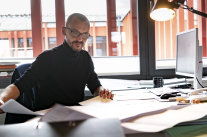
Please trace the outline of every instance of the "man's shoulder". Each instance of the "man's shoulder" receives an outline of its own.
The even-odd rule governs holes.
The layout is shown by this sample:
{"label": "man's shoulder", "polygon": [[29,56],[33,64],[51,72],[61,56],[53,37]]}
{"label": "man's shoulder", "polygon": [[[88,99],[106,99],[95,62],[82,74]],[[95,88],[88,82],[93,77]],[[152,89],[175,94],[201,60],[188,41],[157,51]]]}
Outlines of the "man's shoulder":
{"label": "man's shoulder", "polygon": [[81,50],[81,54],[85,55],[86,56],[91,57],[88,51],[84,50]]}
{"label": "man's shoulder", "polygon": [[46,55],[50,56],[48,55],[54,55],[59,52],[60,52],[62,48],[61,44],[60,46],[55,47],[51,49],[46,50],[41,53],[41,55],[48,56]]}

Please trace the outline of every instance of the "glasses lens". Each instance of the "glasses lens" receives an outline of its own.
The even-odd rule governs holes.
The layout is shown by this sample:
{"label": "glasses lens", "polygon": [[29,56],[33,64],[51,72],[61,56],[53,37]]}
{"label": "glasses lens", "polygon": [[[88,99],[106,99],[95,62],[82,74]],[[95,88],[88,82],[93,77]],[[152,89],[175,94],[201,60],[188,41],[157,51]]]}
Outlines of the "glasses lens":
{"label": "glasses lens", "polygon": [[70,30],[71,35],[75,37],[79,37],[81,35],[82,38],[87,39],[90,35],[88,32],[84,33],[80,33],[80,32],[76,30],[71,30],[70,28],[66,28]]}
{"label": "glasses lens", "polygon": [[91,35],[89,33],[82,33],[82,38],[87,38]]}
{"label": "glasses lens", "polygon": [[81,33],[77,31],[73,30],[71,30],[71,34],[76,37],[78,37]]}

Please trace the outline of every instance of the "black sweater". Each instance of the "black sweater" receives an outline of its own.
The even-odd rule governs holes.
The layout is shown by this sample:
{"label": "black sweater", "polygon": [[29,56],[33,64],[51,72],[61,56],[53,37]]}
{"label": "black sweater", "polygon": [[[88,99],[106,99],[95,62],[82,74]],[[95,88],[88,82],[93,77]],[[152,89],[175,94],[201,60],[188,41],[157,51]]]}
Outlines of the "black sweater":
{"label": "black sweater", "polygon": [[96,73],[94,71],[94,66],[91,58],[87,51],[82,50],[78,52],[73,51],[71,47],[65,42],[63,44],[50,50],[45,51],[37,57],[35,61],[33,62],[31,67],[27,70],[23,76],[14,82],[20,91],[20,95],[24,92],[31,91],[31,87],[38,86],[39,90],[35,94],[35,110],[39,110],[48,108],[55,104],[55,103],[59,103],[65,105],[74,105],[83,100],[84,96],[84,91],[86,84],[92,93],[101,85]]}

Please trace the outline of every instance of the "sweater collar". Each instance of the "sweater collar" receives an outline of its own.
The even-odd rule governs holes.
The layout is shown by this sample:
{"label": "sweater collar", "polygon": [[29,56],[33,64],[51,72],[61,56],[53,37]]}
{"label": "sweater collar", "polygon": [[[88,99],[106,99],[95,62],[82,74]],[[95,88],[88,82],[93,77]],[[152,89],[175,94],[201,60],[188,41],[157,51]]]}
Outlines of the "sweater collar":
{"label": "sweater collar", "polygon": [[73,50],[68,44],[64,39],[63,46],[65,49],[69,54],[69,55],[74,56],[78,56],[81,51],[79,52]]}

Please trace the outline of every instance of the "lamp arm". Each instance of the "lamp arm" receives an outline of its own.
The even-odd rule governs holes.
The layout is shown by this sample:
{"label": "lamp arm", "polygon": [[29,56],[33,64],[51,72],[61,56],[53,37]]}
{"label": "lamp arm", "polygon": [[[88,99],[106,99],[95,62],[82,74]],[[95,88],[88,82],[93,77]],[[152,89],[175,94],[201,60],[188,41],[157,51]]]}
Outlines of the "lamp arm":
{"label": "lamp arm", "polygon": [[207,18],[207,14],[203,12],[201,12],[197,10],[196,10],[191,7],[192,8],[186,8],[193,13],[200,15]]}
{"label": "lamp arm", "polygon": [[181,3],[177,3],[179,4],[181,8],[189,10],[191,12],[196,14],[207,18],[207,14],[203,12],[196,10],[191,7],[191,8],[188,6]]}

